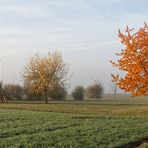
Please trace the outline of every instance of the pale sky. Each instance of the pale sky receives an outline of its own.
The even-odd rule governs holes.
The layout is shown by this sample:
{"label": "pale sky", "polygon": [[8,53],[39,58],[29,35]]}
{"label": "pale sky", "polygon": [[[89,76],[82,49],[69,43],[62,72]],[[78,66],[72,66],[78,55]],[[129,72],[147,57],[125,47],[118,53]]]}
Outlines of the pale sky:
{"label": "pale sky", "polygon": [[109,62],[110,59],[116,59],[115,52],[120,52],[122,46],[118,37],[118,31],[119,27],[123,31],[127,24],[130,28],[135,28],[135,30],[142,26],[148,19],[148,0],[0,0],[0,56],[2,67],[2,79],[4,83],[21,83],[21,72],[24,66],[27,62],[28,57],[38,52],[43,54],[47,54],[49,50],[61,50],[66,62],[70,63],[70,72],[74,74],[70,81],[72,90],[77,85],[82,85],[86,86],[92,83],[94,79],[99,80],[102,82],[105,88],[105,92],[111,92],[111,73],[116,73],[117,71]]}

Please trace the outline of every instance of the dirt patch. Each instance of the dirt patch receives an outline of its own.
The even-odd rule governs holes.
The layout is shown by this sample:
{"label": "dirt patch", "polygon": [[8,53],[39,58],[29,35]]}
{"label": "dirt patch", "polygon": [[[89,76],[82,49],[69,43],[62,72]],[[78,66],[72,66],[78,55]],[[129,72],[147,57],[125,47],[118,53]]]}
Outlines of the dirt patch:
{"label": "dirt patch", "polygon": [[143,144],[146,143],[148,143],[148,137],[142,139],[141,140],[129,143],[121,147],[124,148],[137,148]]}

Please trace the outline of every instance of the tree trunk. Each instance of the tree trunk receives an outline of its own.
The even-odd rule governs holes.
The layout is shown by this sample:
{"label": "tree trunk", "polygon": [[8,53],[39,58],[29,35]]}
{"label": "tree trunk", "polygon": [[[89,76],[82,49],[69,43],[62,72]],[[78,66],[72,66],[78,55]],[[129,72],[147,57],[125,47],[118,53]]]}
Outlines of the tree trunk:
{"label": "tree trunk", "polygon": [[117,94],[117,86],[115,86],[114,91],[114,98],[116,98]]}
{"label": "tree trunk", "polygon": [[45,95],[45,103],[48,104],[48,92],[46,90]]}

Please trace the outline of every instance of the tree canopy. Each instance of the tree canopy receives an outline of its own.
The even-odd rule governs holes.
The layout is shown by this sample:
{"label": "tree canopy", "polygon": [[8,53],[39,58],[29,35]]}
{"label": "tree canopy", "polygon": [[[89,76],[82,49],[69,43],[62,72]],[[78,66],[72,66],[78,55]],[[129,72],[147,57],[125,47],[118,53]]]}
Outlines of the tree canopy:
{"label": "tree canopy", "polygon": [[59,51],[50,51],[47,56],[41,56],[38,54],[35,55],[31,57],[30,56],[29,63],[25,66],[23,74],[24,81],[29,87],[31,91],[37,93],[45,95],[46,101],[47,104],[48,102],[48,97],[52,90],[58,86],[59,87],[63,87],[65,84],[68,78],[69,65],[65,63],[61,54]]}
{"label": "tree canopy", "polygon": [[126,34],[122,33],[119,29],[119,37],[121,40],[121,42],[124,46],[124,48],[121,53],[116,53],[116,55],[120,57],[116,62],[111,62],[113,65],[114,66],[121,70],[125,72],[125,76],[123,77],[119,76],[119,74],[115,75],[112,74],[113,82],[114,82],[122,89],[126,92],[130,92],[133,96],[147,96],[148,94],[148,25],[145,23],[143,27],[138,30],[137,32],[133,33],[132,34],[133,29],[129,29],[128,25],[125,30]]}

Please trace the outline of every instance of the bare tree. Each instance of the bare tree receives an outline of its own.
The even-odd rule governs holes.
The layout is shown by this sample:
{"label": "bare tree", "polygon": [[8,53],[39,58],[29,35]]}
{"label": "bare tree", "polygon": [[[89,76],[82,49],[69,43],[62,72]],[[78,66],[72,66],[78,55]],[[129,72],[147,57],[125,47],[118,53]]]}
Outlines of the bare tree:
{"label": "bare tree", "polygon": [[114,83],[111,84],[112,91],[113,89],[114,98],[118,97],[117,96],[117,85]]}

